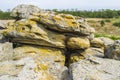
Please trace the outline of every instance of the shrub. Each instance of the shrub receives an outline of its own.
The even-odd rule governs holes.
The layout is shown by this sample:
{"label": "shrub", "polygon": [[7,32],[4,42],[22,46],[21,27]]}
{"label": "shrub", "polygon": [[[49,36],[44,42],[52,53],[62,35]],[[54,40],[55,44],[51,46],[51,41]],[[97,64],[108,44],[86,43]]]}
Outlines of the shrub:
{"label": "shrub", "polygon": [[102,27],[105,25],[105,21],[103,20],[101,20],[100,23]]}
{"label": "shrub", "polygon": [[107,22],[111,22],[111,20],[107,19],[103,21]]}
{"label": "shrub", "polygon": [[120,22],[114,22],[113,25],[119,27],[120,27]]}

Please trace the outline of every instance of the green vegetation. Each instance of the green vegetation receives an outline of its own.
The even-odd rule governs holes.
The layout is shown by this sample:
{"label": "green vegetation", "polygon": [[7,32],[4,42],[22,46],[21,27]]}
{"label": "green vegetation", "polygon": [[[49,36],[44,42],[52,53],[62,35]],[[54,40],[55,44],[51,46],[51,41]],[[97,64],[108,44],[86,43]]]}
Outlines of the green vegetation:
{"label": "green vegetation", "polygon": [[10,17],[10,12],[7,12],[9,11],[4,12],[0,10],[0,20],[3,20],[12,19],[12,17]]}
{"label": "green vegetation", "polygon": [[120,36],[108,35],[103,33],[101,34],[95,33],[95,37],[105,37],[115,40],[120,40]]}
{"label": "green vegetation", "polygon": [[107,19],[103,21],[107,22],[111,22],[111,20]]}
{"label": "green vegetation", "polygon": [[116,18],[111,19],[113,25],[117,27],[120,27],[120,17]]}
{"label": "green vegetation", "polygon": [[[77,16],[88,18],[118,18],[120,15],[120,10],[112,10],[108,9],[104,10],[104,9],[96,11],[90,10],[91,11],[83,10],[83,11],[75,9],[72,9],[68,10],[70,9],[62,10],[53,9],[52,11],[54,11],[59,13],[72,14],[72,15]],[[12,19],[12,17],[10,17],[10,11],[6,11],[4,12],[0,10],[0,19]],[[49,11],[51,11],[50,9]],[[109,22],[109,21],[108,20],[108,22]]]}
{"label": "green vegetation", "polygon": [[90,10],[92,11],[87,11],[85,10],[83,11],[75,9],[67,10],[69,9],[65,10],[60,10],[54,9],[53,11],[60,13],[71,14],[75,16],[77,16],[89,18],[112,18],[116,17],[116,18],[120,16],[120,10],[112,10],[108,9],[104,10],[104,9],[96,11]]}
{"label": "green vegetation", "polygon": [[113,25],[119,27],[120,27],[120,22],[114,22]]}
{"label": "green vegetation", "polygon": [[100,23],[102,27],[105,25],[105,21],[103,20],[101,20]]}

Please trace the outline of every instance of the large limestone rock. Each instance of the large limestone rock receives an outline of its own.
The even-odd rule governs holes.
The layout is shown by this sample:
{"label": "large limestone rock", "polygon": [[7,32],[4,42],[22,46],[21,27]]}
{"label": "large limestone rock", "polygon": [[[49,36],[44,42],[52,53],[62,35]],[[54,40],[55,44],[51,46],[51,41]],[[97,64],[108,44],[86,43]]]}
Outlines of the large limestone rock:
{"label": "large limestone rock", "polygon": [[113,59],[120,60],[120,40],[118,40],[114,42],[114,44],[105,49],[105,57]]}
{"label": "large limestone rock", "polygon": [[98,58],[92,57],[94,58],[90,58],[87,60],[79,60],[78,62],[71,64],[69,70],[72,77],[73,77],[72,80],[119,80],[120,78],[120,72],[118,70],[120,69],[119,65],[120,67],[120,61],[113,60],[107,59]]}
{"label": "large limestone rock", "polygon": [[15,18],[16,19],[25,19],[30,17],[30,15],[34,14],[32,13],[36,13],[40,12],[40,9],[36,6],[32,5],[28,5],[23,4],[16,6],[12,11],[11,16]]}
{"label": "large limestone rock", "polygon": [[65,42],[64,42],[66,37],[64,35],[54,32],[48,30],[44,28],[45,26],[41,24],[38,24],[37,22],[29,20],[21,20],[16,22],[12,24],[7,25],[9,26],[8,29],[5,30],[1,33],[8,38],[11,38],[11,41],[15,43],[20,43],[33,44],[37,45],[46,46],[60,48],[64,48],[65,46]]}
{"label": "large limestone rock", "polygon": [[25,57],[27,58],[21,58],[20,60],[12,61],[8,61],[0,62],[0,80],[69,80],[68,71],[66,67],[59,65],[61,64],[56,63],[52,63],[48,66],[45,66],[47,65],[39,62],[39,64],[37,63],[36,62],[33,58],[29,57]]}

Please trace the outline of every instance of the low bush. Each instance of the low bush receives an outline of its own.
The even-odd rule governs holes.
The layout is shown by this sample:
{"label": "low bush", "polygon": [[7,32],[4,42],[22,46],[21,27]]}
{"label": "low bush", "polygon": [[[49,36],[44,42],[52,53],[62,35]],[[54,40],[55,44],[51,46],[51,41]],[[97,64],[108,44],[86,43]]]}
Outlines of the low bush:
{"label": "low bush", "polygon": [[103,21],[107,22],[111,22],[111,20],[107,19]]}
{"label": "low bush", "polygon": [[105,25],[105,21],[103,20],[102,21],[101,19],[100,24],[102,27]]}
{"label": "low bush", "polygon": [[119,27],[120,27],[120,22],[114,22],[113,25]]}

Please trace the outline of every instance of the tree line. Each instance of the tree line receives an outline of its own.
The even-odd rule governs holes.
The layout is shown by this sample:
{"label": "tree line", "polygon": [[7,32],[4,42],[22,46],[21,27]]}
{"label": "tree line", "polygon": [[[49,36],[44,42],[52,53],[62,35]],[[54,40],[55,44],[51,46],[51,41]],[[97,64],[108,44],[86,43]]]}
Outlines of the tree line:
{"label": "tree line", "polygon": [[[96,10],[82,10],[72,9],[68,10],[70,9],[62,10],[54,9],[49,11],[54,11],[58,13],[73,14],[71,15],[78,16],[88,18],[110,18],[119,17],[120,15],[120,10],[116,10],[104,9],[106,10],[103,9],[95,11]],[[10,15],[11,12],[9,11],[1,11],[0,9],[0,19],[12,19],[12,17]]]}
{"label": "tree line", "polygon": [[0,10],[0,20],[3,20],[12,19],[12,17],[10,15],[11,12],[9,11],[4,11]]}
{"label": "tree line", "polygon": [[53,11],[60,13],[71,14],[75,16],[77,16],[89,18],[110,18],[119,17],[120,15],[120,10],[116,10],[104,9],[99,10],[95,11],[96,10],[92,10],[86,11],[88,10],[83,10],[83,11],[75,9],[67,10],[61,10],[53,9]]}

